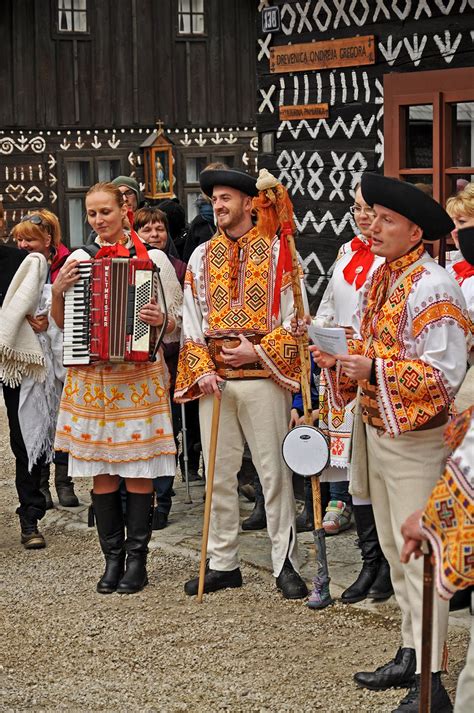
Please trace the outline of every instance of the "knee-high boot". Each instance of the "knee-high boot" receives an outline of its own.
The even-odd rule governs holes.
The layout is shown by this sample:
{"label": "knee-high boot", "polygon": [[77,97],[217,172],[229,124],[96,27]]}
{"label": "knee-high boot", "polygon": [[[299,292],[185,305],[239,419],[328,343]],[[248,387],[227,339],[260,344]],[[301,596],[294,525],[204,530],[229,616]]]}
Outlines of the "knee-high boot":
{"label": "knee-high boot", "polygon": [[372,505],[356,505],[353,509],[356,527],[363,563],[362,568],[355,582],[341,594],[341,600],[345,603],[354,603],[362,600],[366,598],[369,591],[376,579],[383,556],[378,539]]}
{"label": "knee-high boot", "polygon": [[123,574],[125,557],[124,544],[125,539],[124,522],[119,491],[110,493],[102,494],[92,493],[92,499],[100,545],[105,557],[106,567],[103,575],[97,585],[97,592],[104,594],[115,592]]}
{"label": "knee-high boot", "polygon": [[267,525],[266,516],[264,496],[258,473],[255,471],[253,479],[255,494],[255,503],[254,508],[250,516],[242,521],[242,530],[246,531],[253,530],[258,530],[265,529]]}
{"label": "knee-high boot", "polygon": [[153,493],[142,494],[127,492],[126,522],[127,534],[125,545],[126,555],[127,555],[125,572],[117,587],[117,592],[130,594],[140,591],[148,582],[146,566],[149,539],[151,538],[152,528]]}

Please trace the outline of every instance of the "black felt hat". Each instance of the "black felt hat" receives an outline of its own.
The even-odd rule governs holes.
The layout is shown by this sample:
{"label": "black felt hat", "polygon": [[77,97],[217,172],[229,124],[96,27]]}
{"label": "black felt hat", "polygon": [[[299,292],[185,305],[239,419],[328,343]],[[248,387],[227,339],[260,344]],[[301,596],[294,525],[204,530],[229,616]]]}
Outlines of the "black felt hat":
{"label": "black felt hat", "polygon": [[213,188],[216,186],[224,186],[234,188],[249,196],[253,197],[258,195],[258,190],[256,186],[256,178],[242,171],[231,169],[209,169],[201,172],[200,177],[200,185],[202,190],[207,196],[212,197]]}
{"label": "black felt hat", "polygon": [[459,247],[462,255],[466,261],[472,265],[474,265],[474,227],[467,227],[458,230],[457,235],[459,243]]}
{"label": "black felt hat", "polygon": [[436,240],[450,233],[455,227],[453,222],[441,205],[428,195],[410,183],[393,178],[371,173],[364,173],[361,180],[361,190],[364,200],[371,206],[378,204],[398,213],[414,223],[423,230],[423,239],[431,241]]}

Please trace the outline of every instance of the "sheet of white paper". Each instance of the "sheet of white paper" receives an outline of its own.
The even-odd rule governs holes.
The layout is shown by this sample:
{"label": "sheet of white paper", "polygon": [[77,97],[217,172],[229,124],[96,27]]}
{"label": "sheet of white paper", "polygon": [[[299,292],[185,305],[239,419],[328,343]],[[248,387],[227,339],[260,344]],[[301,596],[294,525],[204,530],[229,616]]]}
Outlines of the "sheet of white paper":
{"label": "sheet of white paper", "polygon": [[312,342],[322,351],[333,355],[340,354],[348,354],[348,349],[346,337],[344,328],[338,327],[331,327],[327,328],[310,325],[308,327],[308,335]]}

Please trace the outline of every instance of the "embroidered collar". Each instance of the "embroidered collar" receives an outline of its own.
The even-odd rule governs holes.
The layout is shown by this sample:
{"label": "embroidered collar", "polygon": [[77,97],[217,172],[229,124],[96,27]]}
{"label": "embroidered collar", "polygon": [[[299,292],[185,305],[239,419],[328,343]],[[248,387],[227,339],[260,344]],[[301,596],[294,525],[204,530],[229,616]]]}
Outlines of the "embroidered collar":
{"label": "embroidered collar", "polygon": [[388,267],[389,267],[391,272],[403,271],[407,269],[411,265],[419,259],[420,259],[425,252],[424,244],[420,242],[420,244],[411,249],[409,252],[399,258],[387,263]]}

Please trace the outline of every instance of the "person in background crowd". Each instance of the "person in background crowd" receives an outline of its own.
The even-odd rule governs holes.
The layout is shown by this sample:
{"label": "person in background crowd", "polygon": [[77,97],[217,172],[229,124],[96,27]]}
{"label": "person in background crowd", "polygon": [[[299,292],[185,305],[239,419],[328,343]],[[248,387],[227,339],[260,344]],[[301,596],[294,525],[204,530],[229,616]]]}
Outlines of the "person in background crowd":
{"label": "person in background crowd", "polygon": [[[447,265],[447,270],[459,284],[466,300],[469,315],[471,322],[471,328],[474,334],[474,266],[463,256],[459,250],[459,242],[458,233],[461,229],[474,227],[474,184],[469,184],[466,188],[455,196],[448,199],[446,205],[446,210],[455,224],[455,228],[451,234],[457,250],[450,255],[450,261]],[[469,239],[465,237],[466,247]],[[472,362],[472,351],[471,353],[470,362]]]}
{"label": "person in background crowd", "polygon": [[[177,257],[177,253],[168,231],[168,224],[166,214],[157,207],[140,208],[135,214],[135,220],[134,227],[140,238],[147,244],[165,253],[173,266],[179,283],[183,288],[186,269],[186,265]],[[172,503],[172,497],[174,477],[174,471],[172,475],[155,478],[153,482],[157,501],[154,512],[153,529],[160,530],[167,526]],[[179,339],[174,342],[169,342],[163,345],[164,357],[170,376],[170,387],[169,387],[174,436],[177,448],[177,438],[181,428],[181,407],[173,401],[174,390],[179,352]]]}
{"label": "person in background crowd", "polygon": [[[50,296],[49,292],[62,266],[70,253],[69,249],[61,242],[61,234],[59,222],[56,216],[48,210],[44,209],[28,215],[13,230],[13,236],[19,248],[23,249],[29,252],[39,252],[46,257],[49,267],[45,289],[48,293],[45,302],[50,303]],[[77,507],[80,503],[74,491],[72,479],[68,475],[68,459],[65,453],[58,452],[54,455],[55,473],[55,487],[60,505],[67,507]],[[49,462],[42,465],[40,487],[45,497],[47,510],[53,508],[53,503],[49,485],[50,469]],[[65,371],[60,367],[61,358],[57,369],[64,381]]]}
{"label": "person in background crowd", "polygon": [[[363,565],[355,582],[341,594],[341,600],[345,603],[355,603],[367,597],[379,600],[387,599],[393,592],[390,579],[390,570],[379,543],[371,500],[353,496],[351,503],[348,486],[351,440],[355,399],[340,410],[329,403],[328,385],[323,371],[320,390],[321,410],[319,427],[330,437],[330,467],[322,474],[322,482],[329,481],[330,502],[323,523],[326,534],[334,534],[348,527],[353,510]],[[374,272],[385,260],[372,252],[370,226],[375,215],[373,209],[364,201],[359,184],[355,191],[351,212],[359,232],[357,236],[340,248],[332,274],[313,322],[315,326],[326,327],[338,326],[345,328],[347,337],[351,338],[360,326],[355,316],[361,291]]]}
{"label": "person in background crowd", "polygon": [[[56,447],[69,453],[70,474],[74,477],[93,477],[92,499],[100,543],[106,562],[105,572],[97,584],[97,592],[106,594],[116,591],[121,594],[139,592],[148,582],[146,563],[152,523],[153,478],[174,473],[176,452],[171,421],[167,370],[159,350],[156,362],[95,363],[68,368],[61,403],[56,436]],[[182,291],[172,266],[162,251],[146,249],[137,236],[126,229],[127,207],[118,188],[111,183],[97,183],[86,194],[86,211],[91,228],[97,233],[96,244],[101,247],[95,257],[136,256],[151,260],[159,267],[168,310],[165,341],[175,342],[178,337],[181,318]],[[79,249],[67,260],[54,284],[51,317],[61,329],[64,323],[64,293],[78,281],[78,260],[89,259],[90,255],[86,250]],[[159,305],[151,302],[141,308],[139,316],[142,321],[155,327],[162,325],[165,317]],[[127,493],[125,522],[119,488],[121,478],[125,479]]]}
{"label": "person in background crowd", "polygon": [[[239,504],[237,488],[237,474],[242,462],[244,439],[248,442],[264,491],[268,531],[272,544],[273,569],[277,587],[285,598],[298,599],[306,596],[308,589],[298,573],[294,498],[290,473],[283,462],[280,445],[286,432],[291,390],[299,387],[299,359],[294,339],[283,325],[290,320],[293,309],[293,297],[287,271],[278,274],[283,282],[274,296],[280,243],[276,235],[263,233],[252,222],[252,197],[258,194],[255,178],[241,171],[212,169],[200,173],[201,189],[212,199],[220,233],[194,251],[189,263],[185,284],[183,310],[183,332],[175,394],[176,401],[200,400],[200,422],[204,457],[207,462],[209,450],[211,416],[215,394],[222,402],[209,539],[209,565],[206,572],[204,586],[206,592],[243,585],[238,556]],[[198,590],[198,577],[185,583],[185,594],[196,595]],[[219,388],[224,376],[227,384],[221,398]],[[230,337],[237,346],[228,346]],[[274,280],[265,279],[270,273]]]}
{"label": "person in background crowd", "polygon": [[[389,563],[395,595],[402,613],[402,645],[393,660],[371,672],[357,672],[354,678],[359,686],[377,690],[410,685],[410,690],[394,713],[416,713],[419,707],[419,690],[416,683],[421,664],[422,567],[420,562],[400,563],[402,546],[401,525],[414,508],[422,507],[445,466],[446,456],[442,434],[448,419],[448,410],[464,378],[470,335],[464,300],[458,285],[425,251],[422,240],[435,240],[451,231],[454,227],[447,213],[431,198],[408,183],[376,174],[362,175],[361,190],[364,201],[374,209],[375,215],[370,227],[373,253],[387,260],[377,269],[362,291],[359,304],[361,316],[360,333],[348,341],[349,354],[332,356],[310,346],[329,383],[331,401],[340,408],[353,399],[360,383],[360,435],[351,459],[352,477],[362,481],[372,500],[380,543]],[[448,604],[435,597],[433,623],[432,686],[432,709],[440,713],[451,711],[451,703],[441,680],[448,619]],[[363,472],[361,459],[366,446],[367,472]]]}
{"label": "person in background crowd", "polygon": [[166,214],[168,221],[169,233],[176,249],[179,258],[183,260],[183,253],[184,247],[187,237],[188,228],[184,209],[177,197],[173,198],[161,200],[156,206]]}
{"label": "person in background crowd", "polygon": [[[16,512],[19,516],[21,529],[21,541],[25,549],[37,549],[44,548],[46,543],[43,536],[38,530],[37,524],[44,516],[46,509],[45,495],[40,491],[41,465],[36,463],[30,470],[28,466],[28,454],[22,434],[18,416],[20,393],[20,386],[10,387],[2,381],[2,387],[9,425],[10,443],[11,449],[15,457],[15,483],[20,504]],[[13,278],[28,253],[13,247],[0,244],[0,304],[3,305],[4,299]]]}
{"label": "person in background crowd", "polygon": [[127,176],[119,176],[112,180],[112,185],[117,186],[122,195],[123,200],[129,210],[134,214],[143,204],[139,184],[133,177]]}

